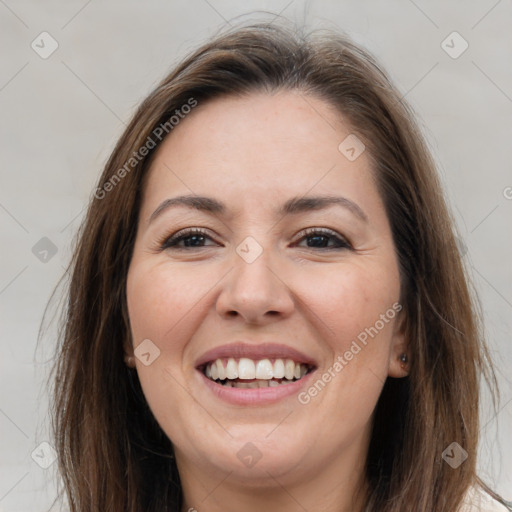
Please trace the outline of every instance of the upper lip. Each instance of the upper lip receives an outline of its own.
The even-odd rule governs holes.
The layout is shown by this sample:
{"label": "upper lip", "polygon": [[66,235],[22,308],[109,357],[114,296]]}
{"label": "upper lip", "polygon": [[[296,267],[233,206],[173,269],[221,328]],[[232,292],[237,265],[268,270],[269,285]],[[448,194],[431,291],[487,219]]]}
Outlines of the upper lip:
{"label": "upper lip", "polygon": [[312,366],[316,366],[314,359],[304,354],[296,349],[282,344],[270,343],[260,343],[258,344],[239,341],[216,347],[206,352],[200,356],[196,363],[196,369],[217,359],[231,357],[235,359],[244,358],[248,358],[254,360],[269,359],[273,358],[292,359],[294,362],[306,364]]}

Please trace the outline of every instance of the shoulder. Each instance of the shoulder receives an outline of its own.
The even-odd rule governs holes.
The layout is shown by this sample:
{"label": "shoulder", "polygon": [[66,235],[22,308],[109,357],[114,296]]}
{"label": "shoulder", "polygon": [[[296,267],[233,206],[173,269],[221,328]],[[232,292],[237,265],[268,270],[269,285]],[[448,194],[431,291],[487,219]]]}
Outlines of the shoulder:
{"label": "shoulder", "polygon": [[497,501],[483,490],[472,486],[467,493],[462,505],[459,509],[459,512],[508,512],[511,510]]}

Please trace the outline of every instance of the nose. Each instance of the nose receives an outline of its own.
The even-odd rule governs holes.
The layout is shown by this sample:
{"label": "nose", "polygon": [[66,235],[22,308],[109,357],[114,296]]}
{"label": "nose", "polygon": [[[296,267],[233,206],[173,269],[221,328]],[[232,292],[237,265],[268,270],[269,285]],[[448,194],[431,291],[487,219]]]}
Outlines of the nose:
{"label": "nose", "polygon": [[264,251],[253,263],[248,263],[237,257],[239,261],[235,262],[235,267],[225,278],[223,287],[217,299],[216,307],[218,314],[225,318],[242,317],[246,323],[262,325],[281,319],[289,317],[295,308],[291,290],[275,266],[271,266],[268,256],[268,251]]}

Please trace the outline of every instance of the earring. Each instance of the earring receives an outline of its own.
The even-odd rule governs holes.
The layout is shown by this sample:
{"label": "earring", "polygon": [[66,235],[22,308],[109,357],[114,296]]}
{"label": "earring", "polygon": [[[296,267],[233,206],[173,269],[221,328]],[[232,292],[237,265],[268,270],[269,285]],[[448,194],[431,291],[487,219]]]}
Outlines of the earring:
{"label": "earring", "polygon": [[401,368],[405,370],[408,362],[408,357],[406,353],[402,353],[399,357],[401,364],[400,363]]}
{"label": "earring", "polygon": [[135,366],[135,360],[134,356],[131,356],[125,355],[124,360],[126,365],[130,367],[130,368],[134,368]]}

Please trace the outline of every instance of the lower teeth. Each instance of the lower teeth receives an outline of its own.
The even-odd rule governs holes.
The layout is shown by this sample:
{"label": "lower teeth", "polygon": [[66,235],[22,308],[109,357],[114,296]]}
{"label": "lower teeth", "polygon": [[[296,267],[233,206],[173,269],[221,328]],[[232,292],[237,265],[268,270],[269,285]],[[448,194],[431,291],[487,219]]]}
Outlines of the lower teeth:
{"label": "lower teeth", "polygon": [[268,380],[255,380],[250,382],[236,381],[232,381],[228,379],[222,380],[224,381],[218,380],[213,381],[225,387],[246,388],[250,388],[254,389],[259,388],[275,387],[288,384],[300,379],[296,379],[290,380],[284,379],[274,380],[276,379]]}

